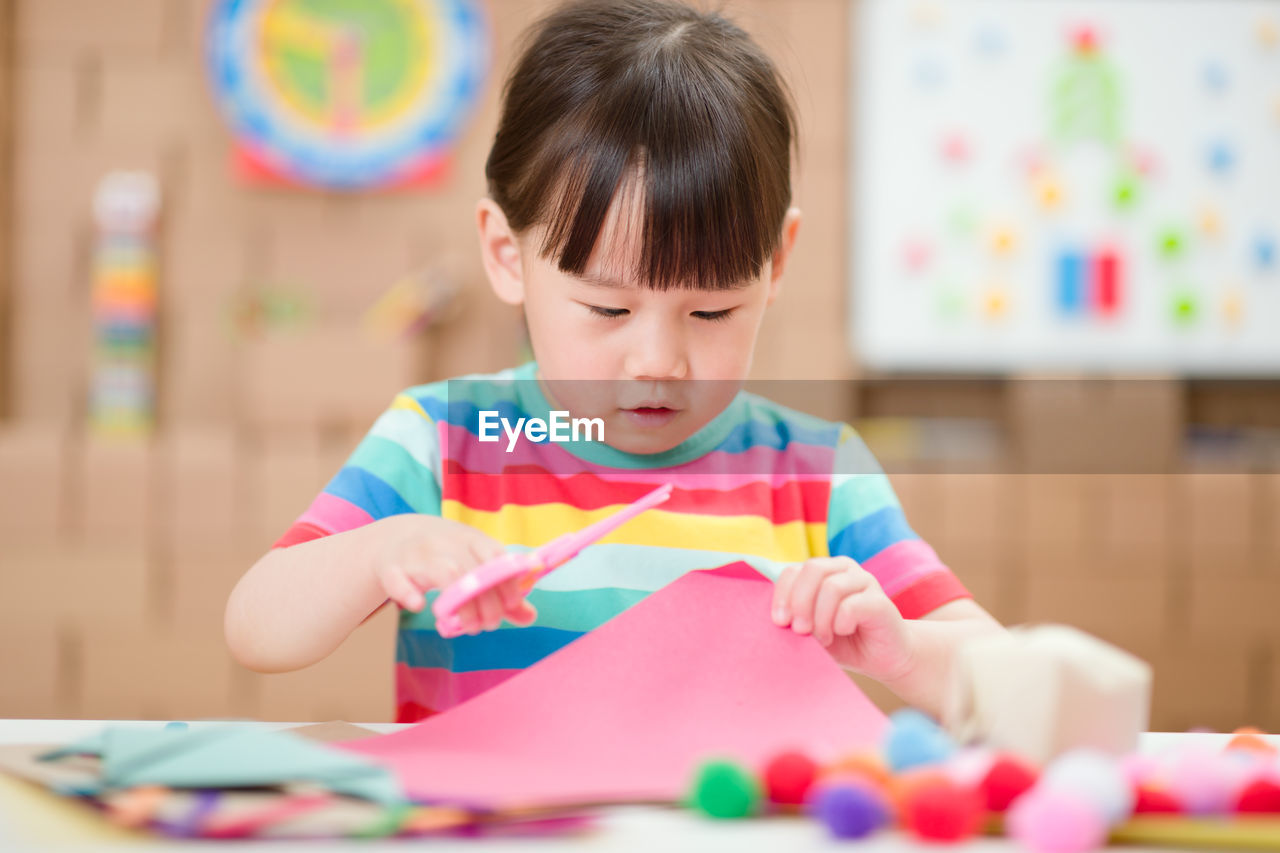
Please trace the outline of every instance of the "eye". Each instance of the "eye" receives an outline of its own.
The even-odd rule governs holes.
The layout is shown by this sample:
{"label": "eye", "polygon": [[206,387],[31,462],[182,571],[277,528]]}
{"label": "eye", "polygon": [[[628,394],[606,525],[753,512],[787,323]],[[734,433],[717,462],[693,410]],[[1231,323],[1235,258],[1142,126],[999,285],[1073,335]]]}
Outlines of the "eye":
{"label": "eye", "polygon": [[586,306],[592,313],[605,318],[615,319],[623,316],[629,313],[627,309],[603,307],[587,304]]}
{"label": "eye", "polygon": [[716,311],[696,311],[692,312],[692,316],[705,320],[713,322],[724,321],[730,317],[735,309],[730,308]]}

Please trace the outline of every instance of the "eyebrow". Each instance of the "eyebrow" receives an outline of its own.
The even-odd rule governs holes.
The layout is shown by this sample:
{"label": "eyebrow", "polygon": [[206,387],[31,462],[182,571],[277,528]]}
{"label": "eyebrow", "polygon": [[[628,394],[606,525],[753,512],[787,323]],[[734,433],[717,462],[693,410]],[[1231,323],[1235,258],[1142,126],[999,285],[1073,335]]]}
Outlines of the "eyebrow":
{"label": "eyebrow", "polygon": [[[587,284],[612,289],[624,289],[630,287],[630,285],[604,275],[584,273],[575,277]],[[725,287],[713,289],[707,292],[744,290],[754,284],[754,279],[744,279]]]}

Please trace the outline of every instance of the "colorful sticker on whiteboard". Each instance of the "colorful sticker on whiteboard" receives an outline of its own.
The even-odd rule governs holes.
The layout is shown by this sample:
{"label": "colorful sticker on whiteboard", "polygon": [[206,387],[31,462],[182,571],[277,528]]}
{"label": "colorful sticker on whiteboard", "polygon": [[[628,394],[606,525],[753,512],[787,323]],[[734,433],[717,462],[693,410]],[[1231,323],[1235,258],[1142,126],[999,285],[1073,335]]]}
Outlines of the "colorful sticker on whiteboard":
{"label": "colorful sticker on whiteboard", "polygon": [[[1104,3],[1093,0],[948,0],[923,17],[903,0],[864,0],[859,6],[857,62],[850,71],[858,118],[850,140],[853,161],[849,333],[859,361],[871,369],[916,371],[1147,370],[1230,375],[1280,372],[1280,338],[1273,333],[1280,308],[1280,195],[1271,190],[1280,164],[1280,90],[1275,83],[1280,51],[1280,18],[1267,0]],[[936,62],[946,78],[934,92],[909,73],[922,58]]]}
{"label": "colorful sticker on whiteboard", "polygon": [[447,164],[452,147],[476,106],[490,63],[490,24],[477,0],[218,0],[211,13],[207,43],[210,75],[219,103],[236,135],[238,163],[247,177],[260,181],[347,190],[426,184],[439,176]]}

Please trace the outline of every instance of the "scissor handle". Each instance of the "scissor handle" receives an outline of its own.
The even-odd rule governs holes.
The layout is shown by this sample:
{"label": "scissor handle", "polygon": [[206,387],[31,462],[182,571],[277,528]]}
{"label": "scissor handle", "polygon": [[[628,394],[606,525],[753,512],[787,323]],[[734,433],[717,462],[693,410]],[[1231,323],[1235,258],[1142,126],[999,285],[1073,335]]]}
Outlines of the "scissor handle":
{"label": "scissor handle", "polygon": [[542,560],[535,552],[513,553],[503,554],[474,568],[445,587],[433,603],[432,611],[436,618],[437,629],[442,636],[448,637],[457,636],[462,633],[462,626],[457,614],[464,605],[481,594],[513,578],[532,575],[529,587],[542,566]]}
{"label": "scissor handle", "polygon": [[432,611],[436,618],[438,631],[445,637],[457,636],[463,630],[456,614],[467,602],[510,579],[523,576],[521,591],[526,594],[540,577],[575,556],[587,545],[602,538],[638,514],[668,499],[673,489],[672,484],[666,484],[647,494],[626,507],[583,529],[565,534],[529,552],[504,554],[478,566],[443,589],[432,605]]}

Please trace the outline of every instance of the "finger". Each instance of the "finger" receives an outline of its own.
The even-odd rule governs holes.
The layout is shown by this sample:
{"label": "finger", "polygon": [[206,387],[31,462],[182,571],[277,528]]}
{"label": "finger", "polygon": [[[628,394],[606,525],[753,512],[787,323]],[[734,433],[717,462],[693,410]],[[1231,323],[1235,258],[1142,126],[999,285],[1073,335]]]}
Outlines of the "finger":
{"label": "finger", "polygon": [[418,587],[414,584],[403,570],[396,566],[383,573],[382,584],[384,592],[401,607],[412,612],[419,612],[425,605],[425,597]]}
{"label": "finger", "polygon": [[478,596],[475,600],[481,630],[488,631],[496,629],[501,623],[504,611],[500,597],[495,591],[490,590]]}
{"label": "finger", "polygon": [[419,589],[427,590],[446,587],[464,573],[457,561],[446,555],[433,553],[412,562],[406,571],[407,575]]}
{"label": "finger", "polygon": [[522,578],[516,577],[505,581],[496,588],[504,611],[508,612],[518,609],[524,598],[524,594],[522,586]]}
{"label": "finger", "polygon": [[792,564],[783,570],[775,583],[772,608],[772,618],[775,624],[785,628],[791,621],[792,615],[789,605],[791,590],[800,567]]}
{"label": "finger", "polygon": [[514,624],[524,626],[532,623],[536,617],[536,609],[525,598],[525,592],[521,578],[513,578],[496,587],[501,600],[504,617]]}
{"label": "finger", "polygon": [[475,598],[460,607],[457,615],[464,632],[469,635],[475,635],[480,632],[481,622]]}
{"label": "finger", "polygon": [[830,645],[835,635],[835,617],[840,603],[848,597],[863,592],[869,586],[869,574],[860,569],[850,569],[827,576],[820,588],[814,605],[814,635],[823,646]]}
{"label": "finger", "polygon": [[477,564],[489,561],[503,554],[505,550],[501,543],[485,534],[472,528],[468,528],[472,533],[465,539],[465,547],[469,555],[474,559]]}
{"label": "finger", "polygon": [[533,624],[536,620],[537,616],[537,610],[533,605],[526,601],[520,601],[515,609],[506,611],[506,619],[519,627],[526,627]]}
{"label": "finger", "polygon": [[791,626],[797,633],[806,634],[812,632],[814,621],[814,606],[819,587],[827,576],[842,570],[826,562],[818,560],[809,560],[802,566],[790,592],[789,605],[792,616]]}
{"label": "finger", "polygon": [[833,621],[834,636],[851,636],[882,612],[888,600],[883,594],[876,594],[876,586],[868,585],[864,590],[841,601],[836,611]]}

